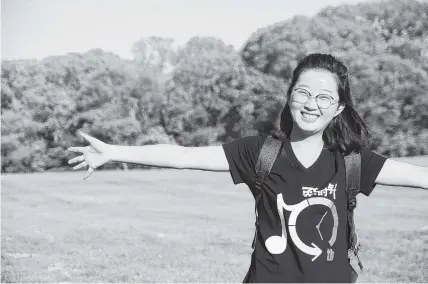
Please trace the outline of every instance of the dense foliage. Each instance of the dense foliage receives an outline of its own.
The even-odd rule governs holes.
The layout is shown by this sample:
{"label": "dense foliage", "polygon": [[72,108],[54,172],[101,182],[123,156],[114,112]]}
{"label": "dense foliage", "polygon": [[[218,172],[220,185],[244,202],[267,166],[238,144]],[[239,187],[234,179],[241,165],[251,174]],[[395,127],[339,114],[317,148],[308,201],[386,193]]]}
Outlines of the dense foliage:
{"label": "dense foliage", "polygon": [[[394,0],[390,1],[327,7],[311,18],[300,16],[255,31],[240,52],[218,39],[209,37],[193,37],[183,47],[175,48],[172,39],[155,37],[139,39],[132,47],[135,60],[126,60],[98,49],[85,53],[51,57],[40,60],[3,61],[1,75],[1,136],[2,172],[25,172],[70,169],[67,163],[71,156],[66,149],[73,145],[82,145],[83,141],[76,133],[79,129],[108,143],[124,145],[141,145],[159,143],[174,143],[187,146],[198,146],[220,144],[243,136],[270,132],[275,126],[278,114],[284,106],[286,89],[297,61],[308,53],[317,52],[331,53],[346,62],[350,75],[352,92],[358,109],[373,131],[372,149],[389,156],[403,156],[428,154],[428,2]],[[110,163],[103,168],[121,167],[119,164]]]}

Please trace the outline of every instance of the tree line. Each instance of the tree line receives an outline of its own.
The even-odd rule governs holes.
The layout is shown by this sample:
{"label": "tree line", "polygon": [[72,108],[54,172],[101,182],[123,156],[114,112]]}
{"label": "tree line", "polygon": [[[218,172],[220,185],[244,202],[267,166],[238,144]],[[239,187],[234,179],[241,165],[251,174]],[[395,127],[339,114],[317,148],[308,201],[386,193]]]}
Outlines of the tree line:
{"label": "tree line", "polygon": [[[2,61],[1,80],[1,138],[2,172],[34,172],[71,169],[67,162],[71,158],[67,147],[83,144],[76,131],[81,130],[107,143],[125,145],[142,145],[164,143],[192,146],[216,145],[248,135],[269,134],[275,127],[280,113],[286,102],[286,93],[293,71],[299,59],[312,52],[330,53],[344,61],[348,68],[352,93],[357,109],[373,131],[371,148],[387,156],[428,155],[428,2],[391,0],[387,1],[328,7],[312,17],[298,16],[255,31],[239,51],[214,37],[193,37],[184,45],[176,48],[172,38],[150,37],[137,40],[132,47],[134,60],[126,60],[112,53],[97,49],[84,53],[73,53],[36,60]],[[120,168],[120,163],[109,163],[102,168]],[[127,165],[131,168],[145,168],[140,165]]]}

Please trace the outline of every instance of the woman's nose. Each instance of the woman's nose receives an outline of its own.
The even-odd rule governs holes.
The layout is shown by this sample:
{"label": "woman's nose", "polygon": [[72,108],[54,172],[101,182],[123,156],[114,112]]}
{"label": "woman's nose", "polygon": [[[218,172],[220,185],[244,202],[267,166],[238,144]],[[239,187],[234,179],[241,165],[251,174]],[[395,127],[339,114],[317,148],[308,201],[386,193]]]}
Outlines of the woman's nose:
{"label": "woman's nose", "polygon": [[318,109],[318,106],[316,101],[316,97],[313,97],[311,95],[304,105],[306,107],[304,108],[315,110],[313,109]]}

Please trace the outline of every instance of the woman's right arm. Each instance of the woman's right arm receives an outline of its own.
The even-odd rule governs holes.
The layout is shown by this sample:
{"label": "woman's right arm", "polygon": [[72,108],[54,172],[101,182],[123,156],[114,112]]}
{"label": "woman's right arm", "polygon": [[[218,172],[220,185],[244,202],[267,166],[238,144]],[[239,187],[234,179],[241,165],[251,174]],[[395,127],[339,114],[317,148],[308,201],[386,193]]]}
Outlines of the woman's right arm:
{"label": "woman's right arm", "polygon": [[182,169],[194,169],[212,171],[229,171],[229,166],[222,146],[190,147],[168,144],[162,144],[138,146],[123,146],[107,144],[96,138],[79,131],[80,135],[92,145],[81,147],[72,147],[68,148],[69,151],[82,153],[82,155],[73,158],[68,161],[69,164],[80,163],[72,168],[75,170],[88,166],[88,170],[83,179],[88,178],[95,169],[111,161],[115,161],[129,163],[133,163],[158,167]]}
{"label": "woman's right arm", "polygon": [[132,146],[127,146],[111,145],[111,160],[119,162],[132,163],[167,168],[186,169],[190,169],[212,171],[229,171],[229,166],[222,146],[185,147],[183,146],[168,144],[154,144],[156,145]]}

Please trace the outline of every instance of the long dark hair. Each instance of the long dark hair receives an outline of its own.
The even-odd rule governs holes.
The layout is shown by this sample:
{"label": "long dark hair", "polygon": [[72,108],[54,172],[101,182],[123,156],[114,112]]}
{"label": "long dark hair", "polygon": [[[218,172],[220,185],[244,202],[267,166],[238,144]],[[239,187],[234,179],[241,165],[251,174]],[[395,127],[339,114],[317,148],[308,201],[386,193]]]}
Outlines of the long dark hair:
{"label": "long dark hair", "polygon": [[357,112],[354,107],[353,101],[351,96],[347,68],[341,61],[331,55],[327,54],[314,53],[307,56],[300,60],[297,66],[293,72],[292,80],[287,92],[287,103],[282,112],[280,118],[277,122],[276,129],[271,135],[282,140],[289,135],[293,126],[293,121],[288,103],[290,99],[292,91],[300,75],[305,71],[311,69],[318,69],[330,71],[336,77],[338,85],[339,103],[346,105],[341,113],[332,119],[332,120],[323,132],[323,139],[329,149],[338,150],[345,155],[354,152],[358,152],[368,144],[370,132],[369,128]]}

